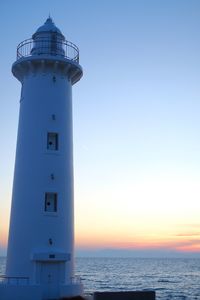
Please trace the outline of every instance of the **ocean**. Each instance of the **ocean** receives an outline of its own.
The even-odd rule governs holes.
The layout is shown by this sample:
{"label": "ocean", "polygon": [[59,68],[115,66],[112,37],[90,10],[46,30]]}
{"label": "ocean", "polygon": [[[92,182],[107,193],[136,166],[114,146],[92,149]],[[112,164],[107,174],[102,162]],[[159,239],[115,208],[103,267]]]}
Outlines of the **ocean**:
{"label": "ocean", "polygon": [[[95,258],[76,258],[76,275],[81,276],[85,291],[86,294],[91,294],[95,291],[118,291],[141,290],[156,290],[156,300],[200,300],[200,259],[184,258],[165,259],[159,258]],[[4,274],[5,268],[5,258],[0,258],[0,274]]]}

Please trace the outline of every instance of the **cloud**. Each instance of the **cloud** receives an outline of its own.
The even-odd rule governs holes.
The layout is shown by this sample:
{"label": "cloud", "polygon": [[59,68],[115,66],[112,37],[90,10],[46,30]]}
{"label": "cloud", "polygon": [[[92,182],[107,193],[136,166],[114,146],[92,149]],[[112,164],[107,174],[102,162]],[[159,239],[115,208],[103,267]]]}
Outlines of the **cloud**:
{"label": "cloud", "polygon": [[187,237],[196,236],[200,236],[200,232],[188,232],[186,233],[180,233],[175,235],[175,236],[180,237]]}

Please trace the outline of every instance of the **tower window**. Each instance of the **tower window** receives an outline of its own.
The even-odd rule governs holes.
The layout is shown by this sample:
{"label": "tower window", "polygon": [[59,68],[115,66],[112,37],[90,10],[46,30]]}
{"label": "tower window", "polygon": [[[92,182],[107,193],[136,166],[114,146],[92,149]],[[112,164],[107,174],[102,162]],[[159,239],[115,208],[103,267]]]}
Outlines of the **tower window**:
{"label": "tower window", "polygon": [[45,193],[45,211],[48,212],[56,212],[57,210],[57,193],[47,192],[49,193]]}
{"label": "tower window", "polygon": [[53,132],[49,132],[47,135],[47,149],[50,150],[58,150],[58,134]]}

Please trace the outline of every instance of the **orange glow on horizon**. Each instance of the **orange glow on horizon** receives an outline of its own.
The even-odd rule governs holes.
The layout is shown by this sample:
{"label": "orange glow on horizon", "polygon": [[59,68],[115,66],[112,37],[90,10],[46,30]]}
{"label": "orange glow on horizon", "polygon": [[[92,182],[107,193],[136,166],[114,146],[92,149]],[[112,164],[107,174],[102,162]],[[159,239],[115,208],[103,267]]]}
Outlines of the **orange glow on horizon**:
{"label": "orange glow on horizon", "polygon": [[148,250],[166,250],[182,252],[200,252],[200,242],[195,239],[193,239],[183,236],[153,236],[133,236],[132,241],[127,241],[126,236],[119,236],[116,240],[114,236],[107,235],[100,236],[96,235],[96,236],[91,235],[86,237],[86,236],[83,237],[77,234],[76,239],[76,246],[81,248],[90,249],[102,249],[107,248],[114,249],[141,250],[139,249]]}
{"label": "orange glow on horizon", "polygon": [[7,243],[8,237],[7,236],[7,232],[1,232],[0,241],[0,245],[2,248],[6,248],[7,247]]}

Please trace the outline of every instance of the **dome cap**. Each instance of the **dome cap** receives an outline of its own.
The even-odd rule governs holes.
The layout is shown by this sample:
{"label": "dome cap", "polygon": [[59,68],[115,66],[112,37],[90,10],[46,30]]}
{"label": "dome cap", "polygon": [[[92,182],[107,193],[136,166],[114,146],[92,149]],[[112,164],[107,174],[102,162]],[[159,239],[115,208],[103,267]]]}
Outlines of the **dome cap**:
{"label": "dome cap", "polygon": [[34,38],[41,33],[57,33],[60,37],[64,38],[64,36],[58,27],[56,27],[51,17],[48,17],[45,23],[43,24],[45,25],[40,26],[37,30],[33,35],[32,38]]}

